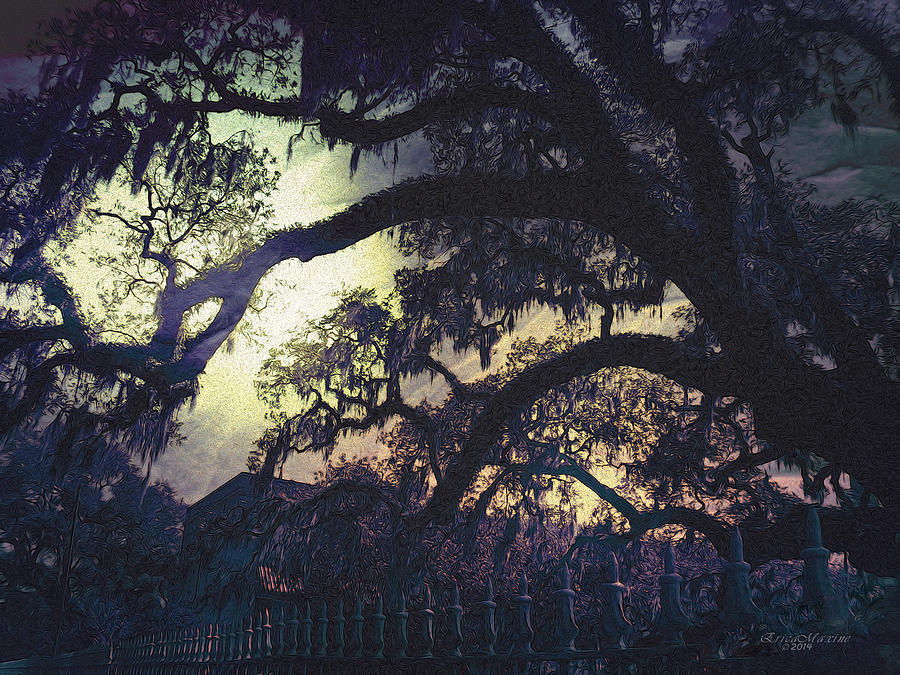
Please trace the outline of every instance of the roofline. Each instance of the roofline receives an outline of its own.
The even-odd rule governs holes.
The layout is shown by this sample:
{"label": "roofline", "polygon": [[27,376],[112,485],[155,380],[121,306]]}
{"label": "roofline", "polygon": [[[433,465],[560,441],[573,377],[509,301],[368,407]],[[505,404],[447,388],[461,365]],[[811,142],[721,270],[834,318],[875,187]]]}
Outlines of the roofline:
{"label": "roofline", "polygon": [[[235,490],[239,482],[251,479],[255,475],[247,471],[242,471],[223,483],[188,507],[187,509],[186,518],[190,516],[191,512],[202,505],[217,496],[222,496]],[[306,486],[313,487],[312,484],[289,479],[277,478],[272,478],[273,482],[286,483],[301,486]]]}
{"label": "roofline", "polygon": [[187,508],[188,514],[193,510],[200,506],[205,502],[209,501],[214,496],[232,491],[237,486],[233,485],[241,478],[253,476],[249,472],[245,471],[237,474],[205,495]]}

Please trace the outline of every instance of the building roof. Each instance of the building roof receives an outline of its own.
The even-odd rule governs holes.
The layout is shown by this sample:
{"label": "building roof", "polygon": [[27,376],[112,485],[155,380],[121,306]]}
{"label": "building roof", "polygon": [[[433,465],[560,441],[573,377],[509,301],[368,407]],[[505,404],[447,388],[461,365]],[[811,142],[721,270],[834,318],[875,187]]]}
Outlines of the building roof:
{"label": "building roof", "polygon": [[[236,475],[188,507],[187,518],[190,518],[192,514],[223,502],[233,496],[252,496],[254,475],[249,472],[241,472]],[[310,498],[315,493],[315,486],[310,484],[281,478],[272,478],[266,490],[266,495],[270,496],[276,494],[298,499]]]}

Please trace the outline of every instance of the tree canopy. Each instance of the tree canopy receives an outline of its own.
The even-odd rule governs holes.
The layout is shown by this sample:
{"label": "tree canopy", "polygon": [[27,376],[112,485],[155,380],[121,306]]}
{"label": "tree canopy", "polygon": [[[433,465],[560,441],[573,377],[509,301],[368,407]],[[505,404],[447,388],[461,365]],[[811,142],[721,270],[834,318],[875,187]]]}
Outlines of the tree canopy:
{"label": "tree canopy", "polygon": [[[0,434],[55,423],[68,429],[59,442],[66,453],[80,435],[99,434],[154,456],[168,443],[179,408],[193,396],[202,370],[244,317],[265,274],[284,260],[310,261],[386,231],[417,261],[396,275],[395,312],[366,297],[350,298],[318,340],[296,343],[297,368],[269,366],[266,376],[297,388],[312,406],[262,439],[268,473],[294,449],[327,449],[339,434],[402,418],[422,429],[421,505],[415,503],[410,526],[419,531],[467,517],[459,507],[489,465],[523,463],[507,450],[516,439],[532,463],[541,443],[565,450],[577,439],[553,434],[555,414],[585,426],[591,452],[602,452],[604,424],[616,427],[616,394],[633,386],[615,369],[629,367],[654,375],[627,395],[644,395],[643,420],[676,384],[685,398],[639,470],[655,492],[708,491],[704,499],[740,501],[761,487],[758,468],[778,459],[801,467],[811,494],[830,482],[844,509],[824,529],[861,564],[883,572],[894,570],[884,547],[896,545],[896,452],[900,431],[898,369],[898,205],[863,197],[825,206],[777,160],[775,149],[803,113],[823,105],[852,134],[865,106],[882,100],[894,123],[900,118],[900,29],[895,10],[872,3],[707,0],[381,1],[365,3],[196,0],[178,2],[106,1],[51,24],[36,50],[47,57],[39,95],[11,95],[0,106],[3,263],[0,278],[10,293],[34,300],[4,316],[0,334],[4,394]],[[263,197],[275,185],[263,169],[266,157],[240,137],[216,144],[208,131],[211,117],[227,111],[297,123],[318,142],[352,147],[351,172],[365,152],[396,162],[400,141],[428,143],[434,171],[399,182],[326,219],[266,233]],[[124,292],[153,307],[152,330],[126,340],[98,331],[53,265],[51,249],[73,221],[86,215],[120,221],[124,247],[141,258]],[[477,351],[485,369],[498,342],[533,308],[557,309],[569,324],[594,318],[598,331],[572,331],[549,349],[535,346],[505,378],[464,383],[440,357],[445,348]],[[657,307],[675,291],[688,300],[686,329],[676,337],[615,332],[615,318],[627,309]],[[446,379],[452,398],[439,412],[416,409],[401,396],[404,380],[425,374]],[[124,180],[147,204],[112,210],[95,204],[100,185]],[[725,525],[695,503],[672,503],[680,521],[717,538]],[[634,529],[653,529],[656,518],[607,498]]]}

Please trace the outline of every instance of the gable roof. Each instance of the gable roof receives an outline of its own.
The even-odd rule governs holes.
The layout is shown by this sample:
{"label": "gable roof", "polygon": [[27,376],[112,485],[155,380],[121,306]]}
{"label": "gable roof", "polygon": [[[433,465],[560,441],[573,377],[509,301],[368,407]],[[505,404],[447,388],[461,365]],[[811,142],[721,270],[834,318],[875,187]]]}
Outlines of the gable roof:
{"label": "gable roof", "polygon": [[[256,475],[249,472],[241,472],[222,484],[190,506],[188,507],[186,519],[191,519],[192,515],[204,510],[211,509],[233,497],[243,497],[251,500],[253,496],[253,482]],[[315,493],[316,487],[312,484],[279,478],[272,478],[266,489],[265,496],[282,495],[297,499],[303,499],[311,497]]]}

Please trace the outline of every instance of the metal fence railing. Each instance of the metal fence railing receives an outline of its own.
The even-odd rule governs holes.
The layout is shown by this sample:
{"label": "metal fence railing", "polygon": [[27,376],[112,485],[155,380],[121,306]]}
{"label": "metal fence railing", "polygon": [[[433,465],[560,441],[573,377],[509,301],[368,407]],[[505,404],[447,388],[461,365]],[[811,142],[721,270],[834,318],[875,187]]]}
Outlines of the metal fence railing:
{"label": "metal fence railing", "polygon": [[[454,673],[753,672],[750,661],[705,654],[698,645],[685,645],[683,635],[692,623],[681,602],[682,578],[676,571],[673,549],[668,545],[663,550],[664,574],[659,577],[660,607],[654,627],[654,648],[626,648],[625,634],[630,626],[624,611],[625,586],[620,582],[614,558],[610,581],[599,588],[604,609],[601,619],[602,647],[588,650],[576,647],[579,629],[575,614],[575,598],[568,567],[562,567],[547,610],[552,635],[540,636],[541,650],[536,650],[528,583],[524,574],[519,575],[517,593],[505,599],[508,647],[498,650],[497,603],[489,581],[482,599],[467,611],[460,604],[459,588],[453,587],[445,604],[436,606],[426,585],[418,603],[410,610],[402,593],[389,611],[379,593],[367,614],[358,596],[348,617],[340,600],[329,609],[328,602],[280,605],[258,611],[240,621],[175,628],[142,635],[105,648],[96,647],[74,653],[0,663],[0,673],[125,673],[129,674],[196,673]],[[846,626],[849,612],[846,601],[835,593],[828,570],[829,551],[823,547],[818,516],[812,508],[807,522],[808,547],[803,551],[802,603],[815,608],[821,627]],[[740,532],[733,532],[730,561],[726,564],[720,618],[725,626],[751,626],[763,616],[750,597],[748,564],[744,562]],[[436,618],[441,617],[441,640],[435,641]],[[474,630],[463,631],[464,613]]]}

